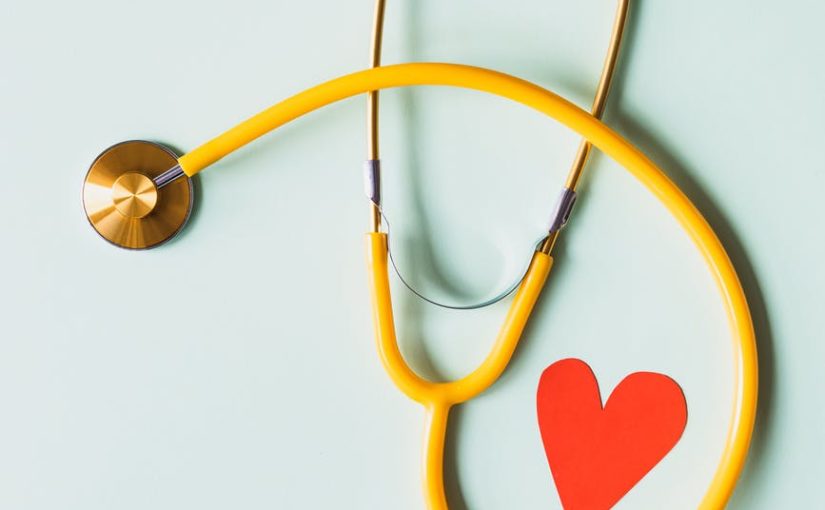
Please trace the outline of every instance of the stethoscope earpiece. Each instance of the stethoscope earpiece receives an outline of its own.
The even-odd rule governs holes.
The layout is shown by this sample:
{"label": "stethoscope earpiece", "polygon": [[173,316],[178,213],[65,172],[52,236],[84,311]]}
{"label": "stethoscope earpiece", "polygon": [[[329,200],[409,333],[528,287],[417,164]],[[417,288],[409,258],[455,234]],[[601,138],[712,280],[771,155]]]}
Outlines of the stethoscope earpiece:
{"label": "stethoscope earpiece", "polygon": [[119,247],[130,249],[148,249],[159,245],[173,238],[185,225],[191,213],[194,196],[191,179],[184,175],[177,164],[177,155],[170,149],[157,143],[139,140],[133,140],[116,144],[103,151],[94,161],[86,175],[83,185],[83,206],[87,219],[96,232],[107,241]]}

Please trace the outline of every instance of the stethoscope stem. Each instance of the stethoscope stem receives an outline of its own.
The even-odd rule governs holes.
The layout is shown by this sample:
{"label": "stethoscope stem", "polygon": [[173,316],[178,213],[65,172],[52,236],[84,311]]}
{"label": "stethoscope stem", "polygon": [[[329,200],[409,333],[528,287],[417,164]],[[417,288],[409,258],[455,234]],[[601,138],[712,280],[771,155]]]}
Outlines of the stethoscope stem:
{"label": "stethoscope stem", "polygon": [[153,183],[158,190],[178,179],[186,175],[183,170],[179,164],[165,171],[153,179]]}

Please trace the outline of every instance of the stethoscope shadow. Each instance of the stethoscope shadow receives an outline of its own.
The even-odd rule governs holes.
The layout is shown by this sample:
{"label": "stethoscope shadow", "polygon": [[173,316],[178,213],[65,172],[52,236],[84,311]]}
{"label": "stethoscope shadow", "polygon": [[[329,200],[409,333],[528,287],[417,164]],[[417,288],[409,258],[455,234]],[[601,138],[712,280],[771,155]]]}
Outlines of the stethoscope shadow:
{"label": "stethoscope shadow", "polygon": [[[766,463],[761,460],[772,434],[771,421],[774,391],[774,339],[764,295],[755,270],[734,227],[720,207],[696,180],[689,168],[671,147],[659,137],[655,137],[642,125],[633,119],[618,112],[611,115],[610,125],[638,147],[661,167],[697,207],[714,230],[725,248],[737,272],[748,301],[757,340],[759,373],[759,396],[755,428],[747,464],[739,487],[751,484],[759,485],[762,478],[770,475],[764,470]],[[617,104],[621,104],[621,87],[616,87],[614,99]],[[732,506],[737,504],[736,494],[742,494],[748,491],[736,491],[731,501]]]}
{"label": "stethoscope shadow", "polygon": [[[755,331],[758,351],[759,379],[759,396],[755,428],[748,459],[739,487],[758,486],[770,475],[763,457],[774,432],[771,426],[773,399],[775,392],[774,341],[769,314],[756,271],[733,224],[729,221],[725,212],[696,179],[688,163],[689,158],[682,157],[677,149],[678,143],[668,143],[659,135],[654,135],[641,123],[629,115],[624,115],[621,109],[625,78],[633,63],[632,58],[626,58],[619,66],[610,102],[615,108],[608,107],[607,123],[634,144],[662,168],[696,206],[714,230],[725,248],[736,270],[747,298]],[[631,29],[626,35],[624,55],[632,55],[638,43],[637,31]],[[737,490],[731,501],[731,506],[749,506],[737,498],[737,494],[746,494],[748,490]],[[632,16],[644,15],[641,8],[642,0],[635,0]],[[630,28],[636,24],[631,21]]]}
{"label": "stethoscope shadow", "polygon": [[[607,122],[657,163],[693,202],[717,234],[726,250],[736,270],[747,298],[751,313],[757,341],[759,366],[759,397],[755,429],[748,460],[739,488],[749,485],[757,487],[770,476],[763,458],[766,448],[774,433],[771,424],[775,388],[774,341],[769,314],[756,271],[733,224],[729,221],[723,209],[714,201],[697,180],[686,161],[674,147],[679,145],[665,142],[661,136],[655,136],[631,116],[623,115],[621,111],[624,77],[633,61],[628,58],[619,70],[611,101],[620,107],[611,110],[608,106],[609,117]],[[625,51],[631,54],[636,44],[636,31],[629,31]],[[737,491],[731,501],[731,506],[737,506],[737,495],[750,492],[744,489]],[[638,12],[640,0],[636,0],[634,12]]]}

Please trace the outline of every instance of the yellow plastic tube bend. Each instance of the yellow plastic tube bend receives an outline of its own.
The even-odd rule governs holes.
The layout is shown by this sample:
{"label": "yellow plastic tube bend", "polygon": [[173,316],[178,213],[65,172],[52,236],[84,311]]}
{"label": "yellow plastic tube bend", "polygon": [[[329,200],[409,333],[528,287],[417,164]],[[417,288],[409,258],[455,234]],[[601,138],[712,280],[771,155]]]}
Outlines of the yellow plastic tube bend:
{"label": "yellow plastic tube bend", "polygon": [[366,237],[367,245],[367,261],[371,296],[373,305],[373,318],[379,354],[383,365],[393,381],[407,396],[425,406],[427,415],[423,469],[424,494],[430,510],[447,510],[447,505],[443,482],[443,456],[449,412],[452,406],[469,400],[490,387],[504,371],[516,348],[524,328],[552,267],[552,257],[540,252],[535,252],[525,277],[517,291],[493,348],[481,365],[464,378],[449,382],[431,382],[420,377],[407,365],[398,347],[394,323],[388,273],[387,235],[383,233],[368,233]]}
{"label": "yellow plastic tube bend", "polygon": [[525,277],[516,294],[492,350],[480,366],[464,378],[449,382],[431,382],[420,377],[406,364],[398,347],[394,324],[387,267],[387,236],[382,233],[368,233],[367,238],[367,255],[373,310],[373,318],[381,361],[395,384],[410,398],[426,406],[438,404],[454,405],[467,401],[487,389],[503,373],[513,354],[552,265],[552,257],[540,252],[535,252]]}

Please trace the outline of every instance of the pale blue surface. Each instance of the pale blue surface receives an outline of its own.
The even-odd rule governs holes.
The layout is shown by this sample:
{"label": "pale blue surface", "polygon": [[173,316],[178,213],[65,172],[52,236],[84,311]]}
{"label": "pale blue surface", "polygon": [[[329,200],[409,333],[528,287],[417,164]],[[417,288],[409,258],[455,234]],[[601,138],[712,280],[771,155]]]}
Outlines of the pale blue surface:
{"label": "pale blue surface", "polygon": [[[257,110],[319,81],[366,66],[372,2],[228,1],[199,11],[200,2],[82,1],[44,5],[14,1],[0,5],[0,165],[5,193],[0,212],[0,318],[0,509],[422,508],[418,466],[423,412],[391,386],[374,352],[362,253],[366,211],[359,175],[365,148],[362,99],[328,107],[227,159],[197,179],[199,202],[185,234],[162,249],[137,253],[116,250],[96,237],[80,211],[80,179],[98,151],[122,139],[147,138],[188,150]],[[633,4],[629,36],[606,120],[661,165],[705,213],[731,254],[752,304],[759,339],[763,382],[758,427],[749,464],[731,509],[823,508],[823,324],[825,177],[820,151],[823,132],[823,4],[811,1],[638,1]],[[704,492],[723,443],[731,399],[731,361],[727,325],[712,281],[690,242],[660,205],[618,166],[596,155],[548,286],[518,354],[498,386],[457,412],[449,444],[450,497],[456,509],[559,508],[534,421],[534,390],[542,368],[563,357],[580,356],[592,365],[606,395],[627,372],[661,370],[682,383],[691,415],[682,441],[618,508],[694,508]],[[386,92],[382,119],[386,202],[398,258],[423,288],[450,301],[485,297],[510,281],[539,235],[575,151],[577,137],[537,114],[476,92],[429,89]],[[385,61],[442,60],[482,65],[525,77],[588,106],[599,72],[615,5],[610,2],[389,0]],[[396,285],[396,314],[405,354],[422,374],[453,379],[474,368],[486,353],[507,305],[476,312],[446,312],[422,305]],[[171,310],[152,327],[133,328],[161,310]]]}

